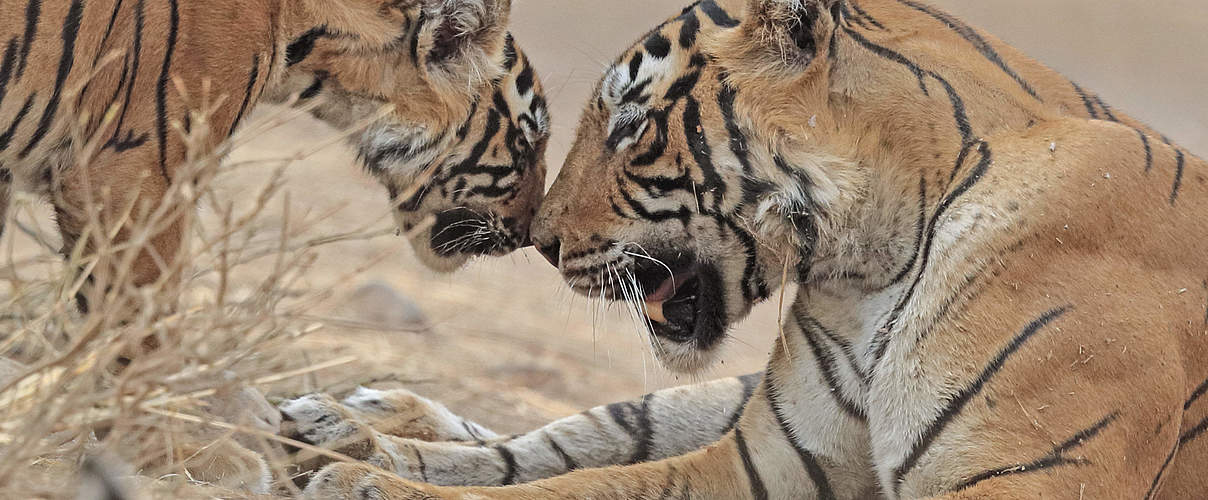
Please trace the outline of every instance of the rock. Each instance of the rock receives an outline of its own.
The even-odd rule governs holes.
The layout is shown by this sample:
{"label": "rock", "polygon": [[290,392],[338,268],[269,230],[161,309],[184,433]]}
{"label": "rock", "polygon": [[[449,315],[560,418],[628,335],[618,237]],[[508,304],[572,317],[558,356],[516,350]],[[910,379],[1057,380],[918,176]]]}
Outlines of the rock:
{"label": "rock", "polygon": [[379,281],[372,281],[357,288],[349,297],[344,308],[345,315],[351,320],[370,328],[386,331],[423,331],[428,329],[429,325],[427,317],[416,303],[390,285]]}

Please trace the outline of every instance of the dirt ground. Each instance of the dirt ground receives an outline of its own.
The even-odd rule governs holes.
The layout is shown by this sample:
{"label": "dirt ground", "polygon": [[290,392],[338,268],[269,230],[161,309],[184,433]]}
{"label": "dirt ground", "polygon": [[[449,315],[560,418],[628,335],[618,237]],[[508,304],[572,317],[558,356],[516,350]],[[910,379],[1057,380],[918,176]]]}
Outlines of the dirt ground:
{"label": "dirt ground", "polygon": [[[421,333],[335,327],[304,341],[303,351],[315,361],[353,354],[359,360],[306,381],[310,388],[337,387],[379,379],[403,384],[501,432],[521,431],[590,406],[633,397],[664,387],[759,370],[776,334],[777,308],[766,304],[733,331],[726,362],[696,379],[673,376],[656,366],[629,316],[617,306],[609,310],[568,292],[553,268],[531,249],[503,259],[478,262],[450,277],[423,270],[400,237],[387,236],[325,247],[301,287],[332,291],[335,297],[317,316],[367,321],[399,312],[398,297],[367,300],[363,284],[393,290],[423,313],[428,328]],[[1200,96],[1208,69],[1208,5],[1201,0],[1115,0],[944,0],[935,2],[1021,48],[1103,95],[1105,101],[1146,120],[1193,151],[1208,153],[1208,101]],[[657,22],[678,11],[687,0],[516,0],[513,18],[515,37],[535,63],[550,95],[555,128],[548,159],[554,174],[568,149],[579,110],[606,64],[622,49]],[[363,225],[388,229],[386,191],[359,170],[349,149],[338,144],[292,164],[286,172],[291,219],[323,220],[306,232],[316,237]],[[247,141],[229,157],[235,163],[290,156],[336,133],[309,119],[296,119],[267,133],[241,137]],[[270,169],[248,166],[220,179],[220,194],[234,201],[247,197],[262,184]],[[18,256],[38,252],[28,238],[11,236]],[[45,210],[30,218],[50,227]],[[345,274],[362,266],[366,270],[350,280]],[[267,117],[273,110],[261,110],[252,120]]]}

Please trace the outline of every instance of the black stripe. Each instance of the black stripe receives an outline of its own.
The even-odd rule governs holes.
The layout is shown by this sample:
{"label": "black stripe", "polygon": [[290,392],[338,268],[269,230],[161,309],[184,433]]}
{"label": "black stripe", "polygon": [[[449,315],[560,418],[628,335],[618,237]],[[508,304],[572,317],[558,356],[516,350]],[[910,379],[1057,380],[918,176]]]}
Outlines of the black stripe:
{"label": "black stripe", "polygon": [[789,426],[779,402],[779,390],[775,384],[775,377],[769,365],[768,375],[765,379],[765,393],[771,409],[783,435],[798,455],[807,473],[816,487],[819,500],[832,500],[836,498],[825,472],[814,455],[797,441],[796,434]]}
{"label": "black stripe", "polygon": [[1180,447],[1202,436],[1208,429],[1208,417],[1206,417],[1195,426],[1179,437]]}
{"label": "black stripe", "polygon": [[179,17],[178,0],[168,0],[170,8],[169,28],[166,43],[166,50],[158,81],[156,87],[156,113],[157,133],[159,148],[159,164],[161,173],[167,183],[171,184],[171,178],[168,172],[167,159],[167,87],[170,80],[170,73],[173,55],[176,48],[179,26]]}
{"label": "black stripe", "polygon": [[326,26],[319,26],[309,30],[288,45],[286,49],[286,63],[287,67],[296,65],[308,57],[313,50],[316,42],[319,38],[327,34]]}
{"label": "black stripe", "polygon": [[1061,466],[1070,465],[1081,466],[1091,464],[1089,460],[1083,457],[1072,458],[1065,456],[1065,453],[1082,445],[1087,441],[1095,437],[1118,417],[1118,413],[1111,413],[1092,426],[1077,433],[1069,439],[1053,448],[1046,456],[1025,464],[1016,464],[983,472],[968,479],[957,486],[953,491],[959,491],[967,489],[983,481],[1002,476],[1032,473]]}
{"label": "black stripe", "polygon": [[123,4],[123,0],[116,0],[114,4],[112,12],[104,34],[99,44],[97,53],[94,57],[93,66],[95,67],[103,53],[105,46],[111,35],[121,8]]}
{"label": "black stripe", "polygon": [[26,7],[25,14],[25,24],[20,54],[20,60],[16,74],[17,80],[22,77],[28,61],[28,57],[37,34],[37,30],[39,19],[41,12],[41,0],[29,0]]}
{"label": "black stripe", "polygon": [[943,23],[971,44],[988,60],[998,66],[1001,70],[1018,83],[1023,90],[1036,99],[1043,101],[1033,87],[1007,64],[995,50],[990,43],[986,40],[971,27],[955,17],[922,4],[909,0],[897,0],[903,4],[924,13]]}
{"label": "black stripe", "polygon": [[701,9],[710,19],[715,24],[724,28],[730,28],[738,26],[740,22],[732,17],[713,0],[704,0],[698,5]]}
{"label": "black stripe", "polygon": [[740,428],[736,428],[734,432],[737,449],[743,464],[753,498],[757,500],[767,500],[769,497],[767,490],[750,456],[747,444]]}
{"label": "black stripe", "polygon": [[74,63],[75,45],[83,12],[83,0],[74,0],[64,21],[61,35],[63,47],[53,92],[51,97],[43,111],[42,117],[30,141],[18,156],[23,159],[29,155],[32,151],[44,138],[49,131],[57,112],[60,102],[63,87]]}
{"label": "black stripe", "polygon": [[889,60],[904,66],[912,72],[917,78],[919,87],[924,94],[929,96],[930,94],[924,79],[926,72],[916,64],[902,55],[890,49],[876,44],[849,28],[845,27],[844,31],[858,43],[875,54]]}
{"label": "black stripe", "polygon": [[689,49],[694,46],[701,26],[700,21],[693,11],[689,11],[681,16],[682,23],[680,28],[679,41],[681,48],[685,49]]}
{"label": "black stripe", "polygon": [[[809,317],[807,312],[801,302],[796,302],[793,308],[794,318],[816,360],[816,365],[822,375],[832,397],[841,410],[852,418],[862,422],[867,421],[867,417],[863,408],[857,406],[847,398],[846,394],[835,371],[835,359],[831,352],[823,346],[822,342]],[[860,376],[858,370],[855,375]]]}
{"label": "black stripe", "polygon": [[686,140],[694,159],[701,171],[703,180],[702,185],[698,191],[698,198],[707,193],[712,195],[712,206],[709,213],[720,213],[722,204],[727,193],[727,184],[717,171],[712,159],[712,150],[702,124],[700,103],[694,98],[688,95],[683,113],[684,132]]}
{"label": "black stripe", "polygon": [[6,150],[10,143],[17,129],[31,110],[37,95],[36,91],[27,98],[23,106],[5,132],[0,137],[0,151]]}
{"label": "black stripe", "polygon": [[[325,80],[321,76],[316,76],[312,84],[299,93],[298,100],[305,100],[313,98],[319,94],[323,88]],[[250,85],[249,90],[250,92]]]}
{"label": "black stripe", "polygon": [[1118,118],[1114,114],[1109,106],[1104,102],[1100,96],[1094,94],[1093,98],[1096,104],[1102,109],[1108,120],[1119,123]]}
{"label": "black stripe", "polygon": [[[97,46],[97,50],[92,63],[92,68],[95,70],[105,49],[123,4],[123,0],[116,0],[113,7],[105,32]],[[95,78],[85,83],[83,89],[79,92],[77,102],[77,107],[80,107],[89,93],[89,90]],[[119,82],[115,95],[120,91],[122,86]],[[123,73],[127,71],[127,67],[123,66]],[[112,105],[113,100],[112,98],[109,105]],[[124,73],[122,79],[124,82],[125,77]]]}
{"label": "black stripe", "polygon": [[[427,15],[426,12],[421,11],[418,21],[415,24],[415,26],[410,35],[409,45],[408,47],[409,55],[415,67],[419,69],[420,63],[418,52],[419,33],[427,19]],[[505,57],[507,53],[506,50],[509,46],[505,44]],[[511,36],[509,32],[508,37],[509,42],[511,40]],[[514,45],[512,48],[514,54]]]}
{"label": "black stripe", "polygon": [[929,425],[912,447],[911,451],[901,465],[895,469],[893,486],[895,494],[899,491],[905,477],[917,463],[945,428],[962,410],[969,402],[983,390],[985,386],[1004,366],[1007,360],[1037,333],[1052,322],[1065,314],[1072,306],[1064,306],[1047,312],[1029,324],[1003,348],[972,383],[949,400],[934,422]]}
{"label": "black stripe", "polygon": [[513,453],[503,445],[499,445],[494,448],[504,462],[505,466],[505,472],[501,484],[505,486],[516,484],[518,471],[517,463]]}
{"label": "black stripe", "polygon": [[925,83],[924,77],[928,76],[934,79],[944,86],[953,108],[954,119],[962,138],[963,143],[968,142],[972,135],[972,127],[969,121],[963,100],[952,85],[944,78],[935,72],[925,70],[904,56],[888,48],[873,43],[852,29],[845,27],[844,31],[862,46],[876,54],[882,57],[907,67],[917,77],[920,88],[926,95],[930,95]]}
{"label": "black stripe", "polygon": [[723,434],[735,428],[745,411],[746,406],[763,376],[762,372],[738,377],[738,380],[742,386],[742,393],[740,402],[724,429],[722,430]]}
{"label": "black stripe", "polygon": [[859,5],[857,2],[852,1],[845,3],[851,6],[857,13],[860,19],[865,20],[881,30],[887,30],[887,28],[879,22]]}
{"label": "black stripe", "polygon": [[528,93],[533,87],[535,79],[535,75],[532,67],[525,63],[524,66],[520,73],[516,78],[515,83],[515,89],[518,94],[522,96]]}
{"label": "black stripe", "polygon": [[1076,82],[1070,81],[1070,82],[1078,96],[1081,98],[1089,116],[1093,119],[1098,119],[1099,115],[1090,97],[1083,88],[1079,86]]}
{"label": "black stripe", "polygon": [[419,467],[420,478],[422,482],[428,483],[426,470],[427,468],[426,463],[420,450],[418,446],[411,446],[411,447],[416,457]]}
{"label": "black stripe", "polygon": [[640,51],[634,53],[629,62],[628,68],[630,81],[636,81],[644,58],[644,53]]}
{"label": "black stripe", "polygon": [[466,119],[459,127],[457,130],[456,135],[459,140],[464,140],[468,135],[473,124],[473,121],[478,112],[480,104],[478,99],[475,99],[471,106],[470,110]]}
{"label": "black stripe", "polygon": [[671,44],[670,40],[663,36],[661,33],[655,32],[646,38],[643,43],[645,50],[652,56],[658,58],[665,58],[670,54]]}
{"label": "black stripe", "polygon": [[637,414],[637,429],[640,433],[636,445],[634,453],[630,459],[631,464],[643,463],[650,460],[650,456],[653,446],[653,428],[649,413],[654,394],[647,394],[642,399],[641,405],[636,408]]}
{"label": "black stripe", "polygon": [[[634,217],[626,217],[641,219],[656,223],[665,222],[671,220],[676,220],[686,227],[689,224],[692,214],[688,207],[682,206],[677,210],[667,210],[649,211],[637,200],[630,195],[626,190],[622,189],[618,192],[626,204],[634,213]],[[617,183],[621,183],[620,178]]]}
{"label": "black stripe", "polygon": [[227,136],[232,135],[242,120],[245,113],[252,100],[252,94],[259,77],[259,68],[260,62],[258,54],[252,55],[252,68],[248,79],[248,83],[245,92],[245,96],[239,109],[235,117],[230,126]]}
{"label": "black stripe", "polygon": [[1191,394],[1184,406],[1184,411],[1188,411],[1194,403],[1206,393],[1208,393],[1208,379],[1207,379],[1199,385]]}
{"label": "black stripe", "polygon": [[1176,170],[1174,182],[1170,198],[1170,203],[1173,207],[1177,200],[1183,179],[1185,164],[1185,154],[1181,149],[1175,148],[1176,154]]}
{"label": "black stripe", "polygon": [[1180,446],[1180,442],[1176,442],[1174,446],[1168,454],[1160,469],[1151,482],[1151,485],[1146,494],[1143,500],[1151,500],[1157,491],[1165,472],[1175,457]]}
{"label": "black stripe", "polygon": [[699,80],[700,75],[700,71],[694,71],[677,79],[667,90],[664,95],[664,99],[668,101],[675,101],[683,97],[687,97],[696,86]]}
{"label": "black stripe", "polygon": [[552,435],[547,432],[544,434],[549,445],[560,458],[563,462],[566,471],[568,472],[580,469],[580,465],[556,442]]}
{"label": "black stripe", "polygon": [[114,128],[114,133],[104,146],[106,148],[112,147],[119,153],[142,146],[148,140],[148,133],[143,133],[135,137],[134,130],[126,130],[125,137],[121,137],[127,114],[131,106],[132,96],[139,73],[143,32],[145,23],[145,5],[144,0],[139,0],[135,10],[135,27],[132,44],[132,51],[127,56],[122,75],[114,95],[110,100],[114,102],[125,84],[125,93],[124,102]]}
{"label": "black stripe", "polygon": [[[927,234],[921,255],[922,261],[915,279],[908,290],[902,297],[891,313],[889,318],[884,327],[878,329],[870,345],[870,352],[874,354],[874,366],[880,362],[888,346],[889,336],[897,326],[897,322],[906,305],[913,297],[927,270],[930,260],[930,255],[939,221],[954,202],[980,181],[992,162],[993,155],[986,141],[981,141],[979,145],[980,161],[970,172],[957,188],[944,197],[928,224]],[[967,142],[966,147],[972,147]]]}
{"label": "black stripe", "polygon": [[17,44],[15,36],[9,42],[5,51],[2,63],[0,63],[0,105],[2,105],[6,97],[8,85],[13,75],[17,54]]}
{"label": "black stripe", "polygon": [[840,6],[842,10],[843,17],[851,22],[853,22],[862,28],[866,29],[870,29],[868,25],[864,21],[862,18],[852,12],[849,8],[848,4],[844,2],[840,2]]}
{"label": "black stripe", "polygon": [[716,214],[714,220],[730,229],[743,247],[746,258],[742,279],[744,300],[748,302],[765,299],[770,293],[766,284],[758,274],[758,242],[752,234],[735,222],[734,218]]}
{"label": "black stripe", "polygon": [[917,262],[924,243],[924,233],[926,225],[926,182],[925,178],[921,176],[919,190],[919,206],[918,215],[916,223],[916,235],[914,248],[914,252],[911,258],[890,282],[887,286],[892,286],[897,284],[904,280]]}
{"label": "black stripe", "polygon": [[[652,78],[646,78],[636,84],[630,86],[626,93],[621,98],[621,103],[626,104],[630,103],[645,104],[651,96],[648,94],[643,94],[652,82]],[[624,138],[624,136],[617,138],[619,139]]]}
{"label": "black stripe", "polygon": [[1144,148],[1146,159],[1145,172],[1147,173],[1151,171],[1153,164],[1153,154],[1149,139],[1145,133],[1139,129],[1136,130],[1142,142]]}
{"label": "black stripe", "polygon": [[639,434],[632,424],[627,419],[627,411],[632,409],[632,403],[628,402],[616,403],[607,405],[605,409],[609,414],[613,421],[635,440],[639,438]]}
{"label": "black stripe", "polygon": [[806,319],[816,330],[820,332],[829,340],[833,343],[839,346],[846,359],[851,370],[855,373],[860,376],[861,385],[867,384],[867,375],[859,363],[855,356],[853,347],[847,340],[837,335],[830,329],[821,324],[817,319],[810,317]]}
{"label": "black stripe", "polygon": [[470,426],[469,422],[462,418],[460,422],[463,429],[477,444],[481,446],[486,444],[480,435]]}

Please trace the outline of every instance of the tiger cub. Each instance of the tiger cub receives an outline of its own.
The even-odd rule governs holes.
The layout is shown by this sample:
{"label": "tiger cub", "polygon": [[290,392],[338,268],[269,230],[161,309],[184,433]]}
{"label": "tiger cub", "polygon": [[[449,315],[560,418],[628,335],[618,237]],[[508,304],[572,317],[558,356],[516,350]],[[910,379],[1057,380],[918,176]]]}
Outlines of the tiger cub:
{"label": "tiger cub", "polygon": [[[419,193],[397,202],[403,229],[420,215],[437,218],[433,231],[442,234],[417,247],[427,263],[448,271],[472,255],[503,253],[526,243],[527,230],[543,181],[536,165],[524,172],[445,172],[442,177],[399,169],[415,155],[432,162],[458,146],[460,125],[473,119],[480,93],[514,64],[505,34],[511,0],[276,0],[195,2],[128,0],[25,0],[0,4],[0,221],[15,185],[47,196],[53,204],[66,255],[78,247],[93,253],[100,243],[85,233],[93,220],[117,233],[117,242],[146,240],[127,269],[120,254],[97,265],[81,298],[84,308],[95,290],[173,280],[183,265],[175,261],[183,236],[180,221],[185,209],[170,191],[188,157],[214,153],[260,100],[297,90],[305,100],[321,94],[336,95],[325,113],[337,126],[354,111],[335,107],[352,105],[346,95],[392,104],[393,109],[360,137],[365,162],[396,195]],[[468,194],[426,199],[443,182],[468,185]],[[458,239],[466,222],[487,236],[473,241]],[[512,153],[525,154],[519,139],[534,136],[531,132],[514,132]],[[309,79],[323,84],[292,89],[290,83]]]}

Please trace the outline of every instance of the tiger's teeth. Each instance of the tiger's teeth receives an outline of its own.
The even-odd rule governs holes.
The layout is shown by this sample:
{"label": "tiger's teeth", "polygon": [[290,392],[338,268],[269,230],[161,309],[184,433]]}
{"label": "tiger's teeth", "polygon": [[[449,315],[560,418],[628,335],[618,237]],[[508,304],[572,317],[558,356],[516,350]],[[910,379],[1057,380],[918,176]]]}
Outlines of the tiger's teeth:
{"label": "tiger's teeth", "polygon": [[645,305],[646,316],[653,321],[659,323],[667,323],[667,320],[664,314],[663,307],[664,303],[662,300],[658,302],[646,302]]}

